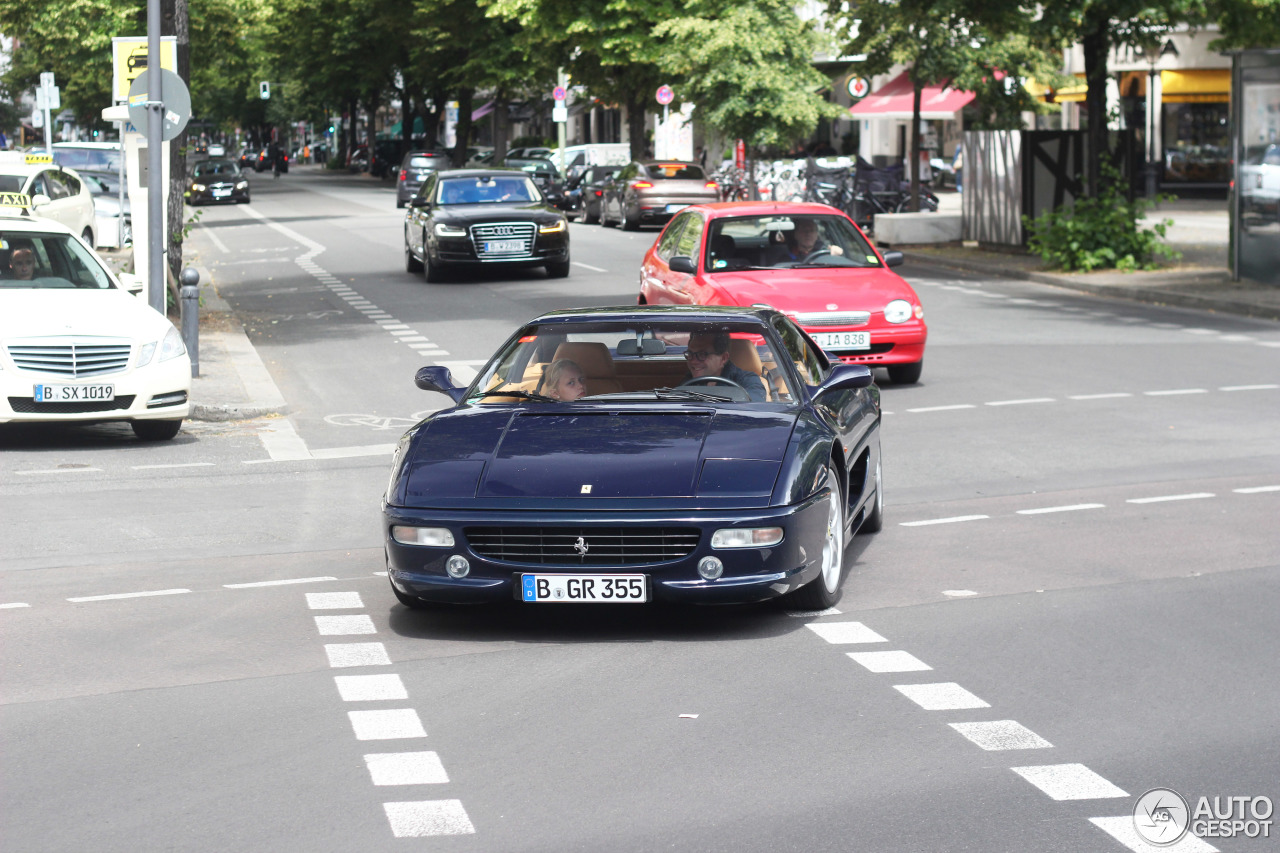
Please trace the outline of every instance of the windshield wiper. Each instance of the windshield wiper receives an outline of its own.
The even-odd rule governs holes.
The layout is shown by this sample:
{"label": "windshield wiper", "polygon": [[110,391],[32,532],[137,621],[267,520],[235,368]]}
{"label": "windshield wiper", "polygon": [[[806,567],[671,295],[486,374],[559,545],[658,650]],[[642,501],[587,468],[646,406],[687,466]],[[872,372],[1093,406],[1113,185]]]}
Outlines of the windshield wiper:
{"label": "windshield wiper", "polygon": [[515,389],[509,390],[492,390],[484,392],[479,396],[482,398],[493,396],[501,396],[514,397],[526,400],[544,402],[561,402],[557,399],[534,392],[531,392]]}
{"label": "windshield wiper", "polygon": [[660,387],[652,390],[657,398],[695,399],[718,402],[728,402],[728,397],[685,388]]}

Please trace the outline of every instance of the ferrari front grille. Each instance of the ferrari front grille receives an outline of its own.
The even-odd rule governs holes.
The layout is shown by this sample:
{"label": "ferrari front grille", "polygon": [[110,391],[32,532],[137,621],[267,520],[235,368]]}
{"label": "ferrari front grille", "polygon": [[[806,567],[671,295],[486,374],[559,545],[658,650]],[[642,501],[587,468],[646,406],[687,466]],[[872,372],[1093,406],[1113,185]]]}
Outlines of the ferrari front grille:
{"label": "ferrari front grille", "polygon": [[465,538],[477,555],[493,561],[524,564],[578,566],[627,566],[668,562],[687,557],[698,545],[700,534],[695,528],[607,527],[473,527],[464,529]]}

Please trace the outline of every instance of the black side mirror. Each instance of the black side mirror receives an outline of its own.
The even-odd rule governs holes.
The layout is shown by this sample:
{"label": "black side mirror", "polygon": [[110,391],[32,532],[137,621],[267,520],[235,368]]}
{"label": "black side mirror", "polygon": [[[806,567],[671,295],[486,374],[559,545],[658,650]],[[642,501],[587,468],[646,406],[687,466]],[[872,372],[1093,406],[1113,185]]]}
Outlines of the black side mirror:
{"label": "black side mirror", "polygon": [[858,388],[869,387],[873,382],[872,370],[866,366],[842,363],[833,365],[828,375],[814,391],[814,397],[832,391],[850,390]]}
{"label": "black side mirror", "polygon": [[410,206],[416,208],[422,208],[431,206],[428,198],[419,196],[411,199]]}
{"label": "black side mirror", "polygon": [[692,274],[696,274],[696,268],[692,258],[685,256],[673,256],[668,263],[669,269],[673,272]]}
{"label": "black side mirror", "polygon": [[904,264],[904,254],[900,251],[892,250],[883,252],[884,263],[888,267],[895,267]]}
{"label": "black side mirror", "polygon": [[419,369],[415,376],[415,383],[421,390],[435,391],[447,395],[456,403],[460,402],[465,392],[465,388],[454,387],[454,381],[448,368],[437,365],[431,365]]}

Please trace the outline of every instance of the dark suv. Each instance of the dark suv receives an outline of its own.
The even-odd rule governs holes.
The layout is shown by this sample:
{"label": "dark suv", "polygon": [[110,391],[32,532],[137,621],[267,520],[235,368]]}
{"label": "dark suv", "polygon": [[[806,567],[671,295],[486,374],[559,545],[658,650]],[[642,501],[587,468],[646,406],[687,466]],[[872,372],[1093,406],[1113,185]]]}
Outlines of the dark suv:
{"label": "dark suv", "polygon": [[434,172],[449,168],[450,159],[448,154],[433,151],[415,150],[404,155],[396,178],[396,208],[404,208],[427,177]]}

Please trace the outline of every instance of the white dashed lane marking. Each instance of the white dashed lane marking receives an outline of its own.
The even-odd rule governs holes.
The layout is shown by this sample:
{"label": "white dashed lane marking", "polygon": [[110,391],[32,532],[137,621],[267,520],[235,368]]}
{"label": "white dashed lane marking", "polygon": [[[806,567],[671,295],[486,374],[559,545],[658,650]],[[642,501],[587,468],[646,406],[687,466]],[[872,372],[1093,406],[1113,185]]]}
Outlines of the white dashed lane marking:
{"label": "white dashed lane marking", "polygon": [[831,644],[854,644],[887,642],[886,639],[860,622],[829,622],[825,623],[808,623],[807,627]]}
{"label": "white dashed lane marking", "polygon": [[363,755],[374,786],[388,786],[447,783],[449,779],[437,754],[430,751],[418,752],[369,754]]}
{"label": "white dashed lane marking", "polygon": [[76,603],[115,600],[191,593],[190,589],[169,589],[165,590],[148,591],[80,597],[68,598],[67,601]]}
{"label": "white dashed lane marking", "polygon": [[987,751],[1053,748],[1051,743],[1013,720],[964,723],[949,723],[951,727],[980,748]]}
{"label": "white dashed lane marking", "polygon": [[101,473],[103,469],[95,467],[85,467],[81,468],[36,469],[28,470],[23,470],[12,472],[18,475],[38,475],[57,474],[80,473]]}
{"label": "white dashed lane marking", "polygon": [[384,803],[384,808],[394,835],[399,838],[465,834],[475,834],[475,829],[459,799],[437,801]]}
{"label": "white dashed lane marking", "polygon": [[415,708],[347,712],[357,740],[385,740],[419,738],[426,737],[426,732]]}
{"label": "white dashed lane marking", "polygon": [[1114,817],[1089,818],[1090,822],[1110,835],[1134,853],[1156,853],[1161,850],[1170,853],[1217,853],[1217,849],[1188,832],[1177,844],[1160,847],[1149,844],[1138,834],[1134,826],[1133,816],[1130,814]]}
{"label": "white dashed lane marking", "polygon": [[335,581],[335,577],[328,576],[290,579],[230,584],[223,584],[224,588],[231,589],[243,589],[290,585],[324,582]]}
{"label": "white dashed lane marking", "polygon": [[1188,494],[1157,496],[1142,498],[1128,499],[1125,503],[1142,504],[1189,500],[1204,499],[1216,497],[1215,493],[1190,493]]}
{"label": "white dashed lane marking", "polygon": [[1083,401],[1103,399],[1110,399],[1132,397],[1133,395],[1128,392],[1110,392],[1104,393],[1068,396],[1068,400]]}
{"label": "white dashed lane marking", "polygon": [[925,710],[954,710],[988,708],[989,704],[956,683],[937,683],[929,684],[895,685],[894,688]]}
{"label": "white dashed lane marking", "polygon": [[30,607],[31,604],[19,602],[13,602],[11,603],[6,603],[0,604],[0,609],[9,609],[26,608]]}
{"label": "white dashed lane marking", "polygon": [[391,662],[383,643],[367,643],[325,644],[325,650],[331,668],[342,668],[368,666],[390,665]]}
{"label": "white dashed lane marking", "polygon": [[1095,503],[1090,503],[1030,509],[1015,511],[1019,514],[1028,515],[1045,514],[1093,509],[1105,508],[1105,504]]}
{"label": "white dashed lane marking", "polygon": [[986,402],[984,405],[993,407],[1055,402],[1054,398],[1042,397],[1038,398],[1033,398],[1009,400]]}
{"label": "white dashed lane marking", "polygon": [[1175,396],[1182,395],[1203,394],[1208,393],[1208,389],[1196,388],[1191,389],[1178,389],[1147,391],[1142,393],[1147,396]]}
{"label": "white dashed lane marking", "polygon": [[953,405],[948,405],[907,409],[906,411],[910,413],[924,413],[977,408],[972,404],[955,404]]}
{"label": "white dashed lane marking", "polygon": [[359,635],[373,634],[377,633],[376,628],[368,615],[323,616],[314,617],[319,632],[322,636]]}
{"label": "white dashed lane marking", "polygon": [[1280,491],[1280,485],[1265,486],[1244,488],[1234,489],[1233,492],[1241,494],[1255,494]]}
{"label": "white dashed lane marking", "polygon": [[1052,799],[1058,801],[1128,797],[1128,793],[1097,774],[1081,763],[1015,767],[1010,768]]}
{"label": "white dashed lane marking", "polygon": [[991,516],[985,515],[968,515],[966,516],[960,516],[900,523],[900,526],[911,527],[955,523],[987,519]]}
{"label": "white dashed lane marking", "polygon": [[307,593],[306,597],[309,609],[341,609],[360,608],[364,606],[359,592],[330,592],[328,593]]}
{"label": "white dashed lane marking", "polygon": [[335,676],[335,683],[343,700],[349,702],[360,701],[403,700],[409,698],[406,689],[398,674],[383,674],[377,675]]}
{"label": "white dashed lane marking", "polygon": [[869,671],[875,673],[890,673],[931,670],[932,668],[906,651],[896,650],[880,652],[853,652],[847,653],[848,657],[861,665]]}

